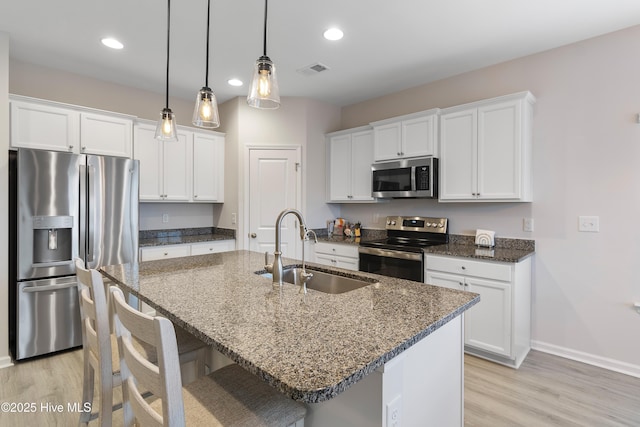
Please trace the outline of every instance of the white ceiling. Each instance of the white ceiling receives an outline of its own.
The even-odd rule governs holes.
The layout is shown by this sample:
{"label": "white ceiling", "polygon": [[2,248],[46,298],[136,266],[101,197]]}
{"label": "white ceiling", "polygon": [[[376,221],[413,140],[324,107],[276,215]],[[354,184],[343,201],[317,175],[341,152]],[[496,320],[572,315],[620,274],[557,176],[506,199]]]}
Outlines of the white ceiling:
{"label": "white ceiling", "polygon": [[[309,97],[338,105],[346,105],[613,31],[640,24],[640,0],[630,0],[270,0],[269,6],[268,54],[276,65],[281,95]],[[166,36],[166,0],[0,0],[0,30],[10,34],[10,54],[13,58],[164,94]],[[209,84],[220,101],[246,95],[254,61],[262,54],[264,0],[212,0],[211,59]],[[170,95],[192,100],[204,82],[206,0],[172,0]],[[317,62],[327,65],[331,70],[312,76],[304,76],[295,70]],[[330,26],[339,26],[346,34],[340,42],[329,42],[321,34]],[[100,38],[114,36],[126,44],[122,51],[109,50],[100,44]],[[229,87],[227,80],[232,77],[241,78],[246,84],[240,88]]]}

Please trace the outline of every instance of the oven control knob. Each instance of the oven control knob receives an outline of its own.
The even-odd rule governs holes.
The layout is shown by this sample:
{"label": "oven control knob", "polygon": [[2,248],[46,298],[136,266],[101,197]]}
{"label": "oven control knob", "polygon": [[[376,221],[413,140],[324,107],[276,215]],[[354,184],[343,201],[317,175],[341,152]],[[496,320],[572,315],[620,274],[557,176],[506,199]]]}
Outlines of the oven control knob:
{"label": "oven control knob", "polygon": [[390,219],[389,221],[388,219],[386,222],[387,225],[390,225],[391,223]]}
{"label": "oven control knob", "polygon": [[438,224],[434,223],[432,225],[433,229],[434,228],[438,227]]}
{"label": "oven control knob", "polygon": [[443,224],[442,223],[438,223],[437,227],[438,226],[440,228],[444,227],[443,226]]}
{"label": "oven control knob", "polygon": [[391,225],[395,226],[396,225],[396,221],[394,220],[392,220],[391,223]]}
{"label": "oven control knob", "polygon": [[430,227],[431,225],[431,223],[427,222],[426,225],[426,227]]}

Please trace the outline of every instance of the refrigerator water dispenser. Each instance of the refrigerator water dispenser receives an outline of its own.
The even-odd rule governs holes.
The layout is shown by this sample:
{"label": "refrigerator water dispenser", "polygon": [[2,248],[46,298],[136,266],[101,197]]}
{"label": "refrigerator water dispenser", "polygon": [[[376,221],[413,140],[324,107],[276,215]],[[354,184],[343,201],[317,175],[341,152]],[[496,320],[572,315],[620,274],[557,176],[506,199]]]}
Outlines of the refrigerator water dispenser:
{"label": "refrigerator water dispenser", "polygon": [[73,227],[73,217],[69,216],[37,216],[33,218],[33,267],[48,267],[67,264],[73,262],[73,247],[72,243]]}

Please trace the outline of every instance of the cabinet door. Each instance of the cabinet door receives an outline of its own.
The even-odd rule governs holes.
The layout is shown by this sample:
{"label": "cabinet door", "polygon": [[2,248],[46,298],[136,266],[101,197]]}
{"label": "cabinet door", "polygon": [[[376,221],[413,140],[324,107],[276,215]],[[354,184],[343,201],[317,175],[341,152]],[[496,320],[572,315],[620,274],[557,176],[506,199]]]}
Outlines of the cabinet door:
{"label": "cabinet door", "polygon": [[81,153],[112,156],[131,158],[132,153],[132,120],[119,117],[89,113],[81,113],[80,117]]}
{"label": "cabinet door", "polygon": [[440,120],[441,130],[439,200],[467,200],[476,198],[477,189],[477,109],[471,109],[442,115]]}
{"label": "cabinet door", "polygon": [[329,143],[330,154],[329,159],[329,166],[330,170],[329,179],[329,200],[334,201],[346,201],[350,200],[351,192],[351,135],[338,135],[330,138]]}
{"label": "cabinet door", "polygon": [[194,133],[193,140],[193,201],[200,202],[222,202],[224,189],[224,138],[218,135]]}
{"label": "cabinet door", "polygon": [[134,159],[139,160],[139,199],[142,201],[155,201],[162,200],[163,190],[162,184],[163,168],[163,154],[162,143],[155,139],[155,127],[150,125],[142,124],[136,124],[135,130]]}
{"label": "cabinet door", "polygon": [[379,161],[396,159],[402,156],[401,141],[402,135],[401,122],[397,122],[374,127],[374,160]]}
{"label": "cabinet door", "polygon": [[465,314],[465,344],[480,349],[512,358],[511,343],[511,284],[504,282],[500,282],[466,277],[466,290],[480,294],[480,302],[468,310]]}
{"label": "cabinet door", "polygon": [[11,101],[10,111],[11,115],[11,123],[10,134],[12,147],[20,147],[58,151],[79,152],[79,112],[63,108],[20,101]]}
{"label": "cabinet door", "polygon": [[316,252],[315,257],[315,262],[319,264],[335,267],[337,262],[334,257],[326,254]]}
{"label": "cabinet door", "polygon": [[465,279],[463,276],[455,275],[434,271],[426,270],[425,279],[425,283],[428,284],[434,285],[456,290],[463,290],[465,285],[464,281]]}
{"label": "cabinet door", "polygon": [[151,261],[155,260],[181,257],[190,256],[190,245],[169,245],[165,246],[145,247],[140,249],[140,261]]}
{"label": "cabinet door", "polygon": [[478,187],[477,191],[479,199],[521,199],[521,179],[522,175],[521,166],[522,147],[521,140],[521,101],[509,101],[478,108]]}
{"label": "cabinet door", "polygon": [[169,201],[190,201],[190,192],[192,168],[191,159],[192,145],[192,140],[193,136],[191,132],[182,131],[178,131],[178,142],[163,142],[163,176],[164,200]]}
{"label": "cabinet door", "polygon": [[191,244],[191,256],[223,252],[235,250],[235,240],[222,240],[220,241],[214,241],[199,243],[195,243]]}
{"label": "cabinet door", "polygon": [[433,115],[416,118],[402,121],[402,148],[401,152],[403,157],[437,156],[436,148],[437,134],[437,124],[436,120],[437,116]]}
{"label": "cabinet door", "polygon": [[337,257],[335,258],[336,262],[334,265],[337,267],[355,271],[359,271],[359,260],[357,259],[342,257]]}
{"label": "cabinet door", "polygon": [[373,162],[373,135],[372,131],[365,131],[361,132],[356,132],[351,135],[351,194],[351,200],[375,200],[372,196],[372,175],[371,166]]}

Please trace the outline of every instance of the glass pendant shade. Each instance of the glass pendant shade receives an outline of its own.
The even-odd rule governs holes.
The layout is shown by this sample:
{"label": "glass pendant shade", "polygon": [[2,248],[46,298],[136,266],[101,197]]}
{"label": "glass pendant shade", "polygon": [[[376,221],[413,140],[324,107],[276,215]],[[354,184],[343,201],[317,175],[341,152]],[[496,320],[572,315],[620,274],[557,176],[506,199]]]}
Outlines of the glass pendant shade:
{"label": "glass pendant shade", "polygon": [[211,89],[205,86],[201,88],[196,97],[196,102],[192,120],[193,125],[198,127],[211,129],[219,127],[220,123],[216,98]]}
{"label": "glass pendant shade", "polygon": [[161,141],[176,142],[178,141],[176,128],[175,117],[170,108],[164,108],[161,113],[161,118],[157,125],[155,134],[155,138],[161,140]]}
{"label": "glass pendant shade", "polygon": [[256,62],[254,69],[253,77],[247,101],[250,106],[262,109],[274,109],[279,108],[280,104],[279,90],[276,75],[276,70],[275,66],[268,56],[261,56]]}

